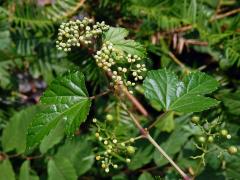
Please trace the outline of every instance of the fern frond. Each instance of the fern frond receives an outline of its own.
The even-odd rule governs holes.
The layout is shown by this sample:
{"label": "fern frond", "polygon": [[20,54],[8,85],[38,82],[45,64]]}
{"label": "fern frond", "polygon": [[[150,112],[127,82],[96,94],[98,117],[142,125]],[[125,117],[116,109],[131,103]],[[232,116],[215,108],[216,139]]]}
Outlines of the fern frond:
{"label": "fern frond", "polygon": [[238,66],[236,67],[240,67],[240,53],[239,49],[238,52],[235,48],[231,47],[228,47],[225,52],[226,59],[227,59],[230,66],[233,66],[235,64]]}
{"label": "fern frond", "polygon": [[47,17],[52,20],[55,21],[71,17],[80,9],[85,1],[86,0],[57,0],[50,6],[45,7],[44,11]]}
{"label": "fern frond", "polygon": [[0,7],[0,37],[1,41],[0,45],[0,49],[4,49],[8,47],[9,46],[11,41],[10,36],[9,28],[9,24],[7,20],[7,14],[6,10]]}

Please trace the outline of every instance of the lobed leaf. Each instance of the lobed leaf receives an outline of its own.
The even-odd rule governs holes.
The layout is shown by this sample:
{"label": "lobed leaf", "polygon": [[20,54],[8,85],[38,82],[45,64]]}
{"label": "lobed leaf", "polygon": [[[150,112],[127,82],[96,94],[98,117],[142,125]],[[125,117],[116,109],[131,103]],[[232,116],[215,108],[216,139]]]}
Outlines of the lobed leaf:
{"label": "lobed leaf", "polygon": [[60,121],[64,121],[65,127],[65,131],[68,135],[72,135],[82,122],[86,120],[90,107],[91,102],[85,86],[84,75],[79,72],[69,73],[64,76],[58,78],[51,83],[49,87],[43,95],[41,99],[42,104],[46,104],[45,110],[37,114],[36,118],[33,120],[28,129],[28,133],[27,144],[28,148],[30,148],[37,144],[47,135],[55,128]]}
{"label": "lobed leaf", "polygon": [[51,180],[77,180],[77,175],[75,170],[73,166],[69,160],[67,158],[63,157],[57,157],[59,158],[54,158],[50,160],[49,159],[48,166],[48,179]]}
{"label": "lobed leaf", "polygon": [[125,52],[129,54],[137,55],[141,57],[144,57],[146,53],[146,51],[144,47],[139,43],[133,40],[126,40],[125,38],[127,37],[128,33],[128,32],[126,29],[122,28],[118,28],[110,27],[110,28],[105,34],[104,41],[111,41],[109,42],[113,43],[114,47],[115,48],[121,51]]}
{"label": "lobed leaf", "polygon": [[147,98],[151,101],[158,103],[163,109],[167,111],[171,110],[179,112],[186,112],[184,113],[193,112],[197,112],[205,110],[217,105],[218,101],[214,99],[202,96],[208,94],[212,92],[217,89],[218,83],[215,79],[208,75],[204,73],[200,72],[195,72],[191,73],[184,78],[183,81],[178,80],[175,74],[165,69],[161,69],[159,70],[155,70],[148,72],[147,76],[145,79],[143,84],[145,91],[144,93],[146,98]]}

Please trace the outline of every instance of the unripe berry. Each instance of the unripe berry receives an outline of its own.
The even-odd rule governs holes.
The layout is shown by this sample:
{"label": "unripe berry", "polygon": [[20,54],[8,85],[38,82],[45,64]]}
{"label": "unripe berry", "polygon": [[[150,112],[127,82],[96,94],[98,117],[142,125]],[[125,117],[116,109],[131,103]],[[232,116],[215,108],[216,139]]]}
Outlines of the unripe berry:
{"label": "unripe berry", "polygon": [[191,120],[192,123],[197,124],[198,123],[200,119],[199,116],[193,116]]}
{"label": "unripe berry", "polygon": [[222,129],[220,132],[222,136],[227,136],[228,135],[228,131],[226,129]]}
{"label": "unripe berry", "polygon": [[106,168],[105,171],[107,174],[109,172],[109,168]]}
{"label": "unripe berry", "polygon": [[198,136],[198,141],[201,143],[205,143],[206,142],[206,138],[202,136],[200,136],[199,138]]}
{"label": "unripe berry", "polygon": [[135,148],[132,146],[127,146],[127,152],[130,154],[134,154],[135,152]]}
{"label": "unripe berry", "polygon": [[237,147],[233,146],[231,146],[228,148],[228,152],[231,154],[236,154],[238,150]]}
{"label": "unripe berry", "polygon": [[105,169],[106,168],[106,164],[103,163],[101,166],[103,166],[101,167]]}
{"label": "unripe berry", "polygon": [[131,85],[131,81],[127,81],[127,84],[128,86]]}
{"label": "unripe berry", "polygon": [[101,159],[101,157],[100,156],[96,156],[96,159],[97,161]]}
{"label": "unripe berry", "polygon": [[137,73],[135,72],[132,73],[133,76],[137,76]]}
{"label": "unripe berry", "polygon": [[113,116],[111,114],[107,114],[106,117],[106,118],[108,121],[112,121],[113,120]]}
{"label": "unripe berry", "polygon": [[121,143],[121,146],[125,147],[125,143]]}
{"label": "unripe berry", "polygon": [[100,137],[99,133],[95,133],[95,135],[98,139],[99,135]]}
{"label": "unripe berry", "polygon": [[124,67],[122,71],[125,73],[127,72],[127,69],[125,68]]}
{"label": "unripe berry", "polygon": [[134,138],[130,138],[130,142],[134,142],[135,141]]}
{"label": "unripe berry", "polygon": [[231,135],[229,133],[226,137],[227,139],[231,139]]}
{"label": "unripe berry", "polygon": [[214,139],[213,136],[209,136],[208,138],[208,142],[211,143],[215,140]]}
{"label": "unripe berry", "polygon": [[130,163],[131,161],[128,157],[126,160],[127,163]]}

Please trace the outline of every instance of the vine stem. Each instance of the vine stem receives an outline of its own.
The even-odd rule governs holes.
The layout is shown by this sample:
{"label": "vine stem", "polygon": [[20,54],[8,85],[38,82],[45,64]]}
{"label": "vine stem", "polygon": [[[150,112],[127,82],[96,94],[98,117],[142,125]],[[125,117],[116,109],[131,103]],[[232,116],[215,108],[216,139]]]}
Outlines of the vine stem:
{"label": "vine stem", "polygon": [[[147,111],[139,101],[131,94],[130,93],[124,85],[119,85],[119,91],[120,91],[126,95],[126,96],[132,103],[141,114],[146,117],[148,116],[148,112]],[[107,75],[111,78],[112,78],[112,72],[110,71],[106,73],[108,74]]]}
{"label": "vine stem", "polygon": [[168,53],[169,58],[170,56],[172,60],[177,64],[187,73],[189,72],[189,69],[184,65],[186,64],[184,64],[179,60],[178,60],[174,54],[170,51]]}
{"label": "vine stem", "polygon": [[163,118],[167,116],[171,111],[168,111],[164,112],[164,113],[160,115],[160,117],[151,124],[149,125],[147,129],[149,130],[153,128],[159,121],[163,120]]}
{"label": "vine stem", "polygon": [[111,92],[111,90],[106,90],[108,91],[105,91],[101,93],[90,97],[90,99],[95,99],[99,97],[103,96]]}
{"label": "vine stem", "polygon": [[191,178],[185,173],[184,172],[171,158],[158,144],[152,137],[149,133],[148,130],[143,128],[139,122],[131,112],[127,109],[126,105],[124,105],[123,103],[121,104],[123,108],[127,111],[132,120],[135,124],[141,133],[144,138],[145,138],[158,150],[170,163],[177,171],[183,178],[185,180],[191,180]]}
{"label": "vine stem", "polygon": [[178,172],[183,178],[185,180],[191,180],[191,178],[186,174],[181,169],[167,154],[158,144],[151,136],[149,133],[146,136],[146,137],[152,145],[156,147],[156,148],[170,163]]}
{"label": "vine stem", "polygon": [[210,19],[210,22],[212,22],[216,20],[224,18],[228,16],[230,16],[236,14],[240,12],[240,8],[236,8],[238,9],[234,9],[225,13],[221,14],[218,14],[214,16],[214,17]]}

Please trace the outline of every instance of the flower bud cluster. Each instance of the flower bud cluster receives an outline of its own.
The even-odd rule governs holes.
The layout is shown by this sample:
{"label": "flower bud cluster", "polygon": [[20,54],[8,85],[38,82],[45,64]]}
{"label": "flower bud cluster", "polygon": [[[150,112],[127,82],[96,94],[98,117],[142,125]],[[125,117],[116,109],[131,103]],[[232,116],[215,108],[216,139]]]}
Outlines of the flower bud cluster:
{"label": "flower bud cluster", "polygon": [[111,71],[111,67],[115,64],[116,64],[116,63],[112,56],[113,56],[113,53],[118,53],[114,51],[116,50],[114,49],[113,48],[113,44],[107,41],[106,43],[103,43],[102,47],[99,51],[98,50],[94,56],[96,62],[98,66],[99,67],[106,71]]}
{"label": "flower bud cluster", "polygon": [[[135,82],[143,79],[143,77],[142,73],[146,71],[147,71],[146,67],[144,63],[142,63],[143,59],[138,56],[129,54],[125,55],[121,52],[118,51],[111,42],[108,41],[104,43],[103,44],[102,48],[98,51],[94,57],[96,61],[97,65],[105,71],[111,72],[112,76],[112,79],[114,83],[114,86],[117,90],[119,85],[124,85],[128,87],[133,87],[137,84]],[[132,78],[133,82],[131,80]]]}
{"label": "flower bud cluster", "polygon": [[[99,162],[100,162],[101,166],[107,174],[109,172],[111,168],[115,169],[119,168],[118,160],[119,160],[120,157],[122,162],[125,159],[126,164],[131,162],[130,156],[134,154],[136,149],[130,144],[133,144],[135,139],[133,138],[128,139],[130,140],[123,141],[123,139],[121,139],[117,138],[113,132],[113,131],[106,133],[106,124],[103,124],[100,122],[95,118],[94,117],[93,122],[97,127],[97,131],[95,133],[95,137],[102,148],[97,151],[99,152],[96,152],[96,156],[95,159]],[[111,121],[107,120],[107,121],[111,123],[112,119],[112,117],[111,116]],[[108,116],[107,114],[106,118],[110,118],[109,114]]]}
{"label": "flower bud cluster", "polygon": [[103,33],[101,32],[108,30],[109,26],[105,24],[103,20],[100,24],[98,21],[95,25],[93,19],[89,19],[85,17],[82,21],[78,20],[74,21],[70,21],[66,23],[62,23],[60,26],[58,35],[58,39],[56,42],[56,46],[59,50],[70,51],[71,51],[71,47],[75,47],[73,46],[80,47],[82,43],[84,45],[88,45],[92,43],[92,39],[99,37],[97,36]]}

